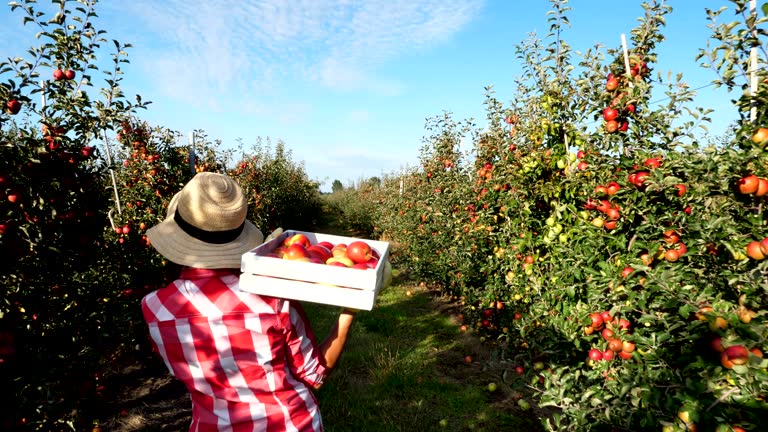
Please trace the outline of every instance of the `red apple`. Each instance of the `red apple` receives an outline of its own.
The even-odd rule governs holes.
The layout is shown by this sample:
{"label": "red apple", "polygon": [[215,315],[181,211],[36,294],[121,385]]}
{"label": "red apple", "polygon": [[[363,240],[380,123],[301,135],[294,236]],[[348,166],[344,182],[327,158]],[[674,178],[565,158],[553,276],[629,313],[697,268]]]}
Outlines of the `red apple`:
{"label": "red apple", "polygon": [[599,313],[593,313],[589,315],[591,321],[591,325],[593,328],[598,330],[602,328],[604,324],[604,321],[601,314]]}
{"label": "red apple", "polygon": [[608,195],[614,195],[619,191],[621,187],[617,182],[613,181],[606,186]]}
{"label": "red apple", "polygon": [[75,72],[71,70],[67,69],[64,73],[66,79],[71,80],[75,78]]}
{"label": "red apple", "polygon": [[635,270],[631,267],[625,267],[622,271],[621,275],[622,275],[623,278],[626,278]]}
{"label": "red apple", "polygon": [[721,353],[725,351],[725,349],[722,344],[722,337],[718,336],[717,336],[712,339],[711,343],[711,347],[716,351]]}
{"label": "red apple", "polygon": [[335,246],[331,243],[327,241],[320,241],[322,242],[318,242],[317,245],[322,246],[329,250],[329,251],[333,249],[334,247]]}
{"label": "red apple", "polygon": [[605,121],[609,121],[614,120],[618,117],[619,113],[616,109],[610,107],[606,107],[603,111],[603,117]]}
{"label": "red apple", "polygon": [[13,99],[14,100],[9,100],[6,104],[6,111],[10,114],[14,115],[18,113],[20,111],[21,107],[21,103],[17,100]]}
{"label": "red apple", "polygon": [[353,266],[353,268],[358,269],[368,270],[369,268],[367,264],[365,263],[355,263]]}
{"label": "red apple", "polygon": [[637,186],[640,187],[644,185],[645,181],[650,175],[651,174],[646,171],[640,171],[635,174],[634,181],[633,183]]}
{"label": "red apple", "polygon": [[53,79],[56,81],[60,81],[64,79],[65,79],[65,73],[61,69],[57,69],[53,71]]}
{"label": "red apple", "polygon": [[626,132],[627,131],[629,126],[627,121],[623,121],[620,123],[619,130],[619,131],[624,132]]}
{"label": "red apple", "polygon": [[768,255],[768,236],[760,241],[760,248],[763,255]]}
{"label": "red apple", "polygon": [[379,259],[377,258],[371,258],[368,262],[364,263],[366,264],[368,268],[376,268],[377,264],[378,266]]}
{"label": "red apple", "polygon": [[664,232],[663,235],[664,240],[667,245],[672,245],[678,243],[680,240],[680,236],[676,232],[674,229],[669,229]]}
{"label": "red apple", "polygon": [[671,262],[675,262],[679,260],[680,255],[679,251],[674,249],[670,249],[665,252],[664,257],[667,261]]}
{"label": "red apple", "polygon": [[334,258],[330,258],[326,263],[326,265],[342,267],[346,268],[350,267],[345,264],[345,263]]}
{"label": "red apple", "polygon": [[608,349],[613,352],[617,352],[622,351],[623,347],[623,344],[621,340],[617,338],[612,338],[608,340]]}
{"label": "red apple", "polygon": [[605,130],[609,133],[614,133],[619,130],[619,123],[615,120],[610,120],[605,123]]}
{"label": "red apple", "polygon": [[362,241],[354,241],[348,244],[346,251],[346,254],[353,262],[358,263],[365,263],[372,258],[372,254],[370,246],[366,243]]}
{"label": "red apple", "polygon": [[755,260],[762,260],[766,258],[762,251],[761,243],[756,241],[751,241],[746,247],[746,252],[749,257]]}
{"label": "red apple", "polygon": [[619,357],[625,360],[629,360],[632,358],[633,354],[632,352],[631,352],[622,351],[618,352]]}
{"label": "red apple", "polygon": [[611,329],[607,328],[604,328],[601,333],[602,336],[604,340],[608,341],[613,337],[615,333]]}
{"label": "red apple", "polygon": [[603,311],[601,314],[602,320],[603,318],[604,323],[610,323],[613,319],[612,314],[611,316],[610,311]]}
{"label": "red apple", "polygon": [[595,361],[599,361],[603,360],[603,352],[597,349],[594,348],[589,351],[588,355],[589,359]]}
{"label": "red apple", "polygon": [[733,346],[727,347],[721,355],[721,363],[725,368],[730,369],[735,365],[742,365],[746,363],[748,358],[749,352],[743,345],[735,345]]}
{"label": "red apple", "polygon": [[282,256],[283,259],[292,260],[310,261],[310,256],[307,250],[303,245],[298,243],[294,243],[286,247],[284,252]]}
{"label": "red apple", "polygon": [[606,85],[606,90],[609,91],[613,91],[617,89],[619,85],[619,83],[617,79],[613,77],[612,77],[607,80]]}
{"label": "red apple", "polygon": [[618,324],[620,329],[627,331],[629,331],[631,327],[631,323],[627,320],[623,318],[618,320]]}
{"label": "red apple", "polygon": [[768,179],[763,178],[759,178],[758,181],[758,185],[757,189],[754,196],[761,197],[765,195],[768,194]]}
{"label": "red apple", "polygon": [[609,361],[614,359],[615,357],[615,352],[610,349],[609,349],[602,352],[602,356],[603,360]]}
{"label": "red apple", "polygon": [[301,244],[304,248],[308,248],[311,244],[310,240],[306,235],[302,234],[295,234],[285,238],[283,244],[285,246],[290,246],[294,244]]}
{"label": "red apple", "polygon": [[681,197],[687,192],[687,188],[686,185],[682,184],[678,184],[674,186],[678,189],[677,195],[680,197]]}
{"label": "red apple", "polygon": [[612,207],[610,202],[606,200],[601,200],[599,205],[595,206],[597,210],[603,213],[607,213],[611,208]]}
{"label": "red apple", "polygon": [[649,169],[655,169],[660,167],[662,162],[663,161],[659,158],[656,157],[652,158],[645,159],[644,166],[651,168]]}
{"label": "red apple", "polygon": [[10,203],[15,203],[19,200],[20,196],[19,192],[15,190],[12,190],[7,193],[6,197],[7,201],[12,202]]}
{"label": "red apple", "polygon": [[757,192],[759,184],[759,178],[754,175],[750,175],[740,179],[737,184],[739,188],[739,191],[743,194],[752,194]]}
{"label": "red apple", "polygon": [[81,154],[85,157],[87,158],[93,156],[95,150],[95,146],[84,146],[81,150]]}
{"label": "red apple", "polygon": [[622,344],[622,348],[621,350],[626,353],[631,353],[635,350],[636,346],[635,343],[628,341],[623,341]]}
{"label": "red apple", "polygon": [[307,252],[312,256],[316,255],[325,261],[332,256],[331,251],[327,248],[318,244],[307,247]]}

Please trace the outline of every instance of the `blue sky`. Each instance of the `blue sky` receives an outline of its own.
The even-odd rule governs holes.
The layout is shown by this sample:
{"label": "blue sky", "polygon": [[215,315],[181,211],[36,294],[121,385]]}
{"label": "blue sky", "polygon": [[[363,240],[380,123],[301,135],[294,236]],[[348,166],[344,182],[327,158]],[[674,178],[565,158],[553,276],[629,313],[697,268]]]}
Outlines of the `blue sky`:
{"label": "blue sky", "polygon": [[[154,103],[140,116],[149,121],[187,134],[194,129],[204,129],[210,138],[223,140],[225,147],[234,146],[240,137],[248,148],[258,136],[282,139],[298,161],[304,161],[309,177],[325,183],[321,189],[327,191],[335,178],[346,184],[360,179],[390,173],[417,163],[426,119],[450,110],[457,119],[474,117],[481,125],[484,118],[483,87],[493,84],[497,98],[506,103],[514,97],[514,78],[520,71],[514,48],[533,31],[542,36],[547,33],[546,13],[551,4],[545,0],[291,0],[136,0],[128,1],[103,1],[97,5],[100,28],[108,29],[108,37],[132,44],[123,88],[128,95],[138,94]],[[714,72],[697,67],[695,56],[709,36],[704,8],[733,7],[727,0],[667,0],[675,8],[667,18],[666,41],[660,48],[656,71],[681,72],[692,88],[703,86],[715,79]],[[574,50],[585,50],[599,43],[611,48],[619,46],[621,33],[628,34],[643,13],[639,0],[614,1],[572,0],[569,16],[572,26],[564,36]],[[0,13],[0,57],[16,56],[32,43],[33,28],[22,29],[20,14]],[[696,104],[717,110],[712,131],[718,134],[736,116],[726,93],[709,88],[700,91]]]}

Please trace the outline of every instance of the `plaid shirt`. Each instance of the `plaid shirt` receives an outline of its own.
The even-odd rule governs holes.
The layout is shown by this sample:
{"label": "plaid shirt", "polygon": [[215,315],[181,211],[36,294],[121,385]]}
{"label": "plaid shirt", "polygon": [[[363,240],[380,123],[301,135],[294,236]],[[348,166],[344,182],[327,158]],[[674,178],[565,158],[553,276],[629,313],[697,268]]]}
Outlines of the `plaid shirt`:
{"label": "plaid shirt", "polygon": [[281,299],[247,293],[238,289],[239,274],[228,270],[209,270],[184,268],[179,279],[164,288],[148,294],[142,301],[142,309],[154,347],[172,374],[184,383],[190,392],[193,406],[190,431],[305,431],[318,432],[323,430],[318,405],[309,387],[322,383],[326,370],[319,360],[320,351],[301,305]]}

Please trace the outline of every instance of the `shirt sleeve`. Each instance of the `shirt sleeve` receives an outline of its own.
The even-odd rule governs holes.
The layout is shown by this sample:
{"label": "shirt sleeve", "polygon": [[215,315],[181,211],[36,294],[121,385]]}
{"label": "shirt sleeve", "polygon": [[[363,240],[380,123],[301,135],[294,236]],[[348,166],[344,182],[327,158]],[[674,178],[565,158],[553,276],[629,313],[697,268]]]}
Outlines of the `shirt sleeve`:
{"label": "shirt sleeve", "polygon": [[321,352],[314,335],[308,318],[301,304],[294,302],[289,302],[289,318],[290,322],[286,337],[286,344],[289,350],[286,354],[288,366],[295,377],[314,387],[321,384],[326,374],[326,370],[321,361]]}

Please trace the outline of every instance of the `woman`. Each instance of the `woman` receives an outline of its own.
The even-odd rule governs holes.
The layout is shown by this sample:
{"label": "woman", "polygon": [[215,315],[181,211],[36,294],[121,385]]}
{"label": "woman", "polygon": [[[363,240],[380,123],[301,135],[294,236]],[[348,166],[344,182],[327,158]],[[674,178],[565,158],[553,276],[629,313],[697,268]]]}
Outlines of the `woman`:
{"label": "woman", "polygon": [[166,287],[148,294],[142,301],[142,309],[154,347],[172,374],[186,385],[192,398],[192,420],[189,431],[322,431],[323,427],[317,402],[310,389],[318,389],[340,359],[356,310],[344,309],[327,338],[318,346],[306,315],[298,302],[243,292],[239,288],[241,255],[263,243],[264,237],[260,230],[246,219],[247,201],[239,185],[233,179],[221,174],[204,172],[196,175],[172,200],[165,220],[147,232],[151,245],[168,260],[182,266],[181,276]]}

